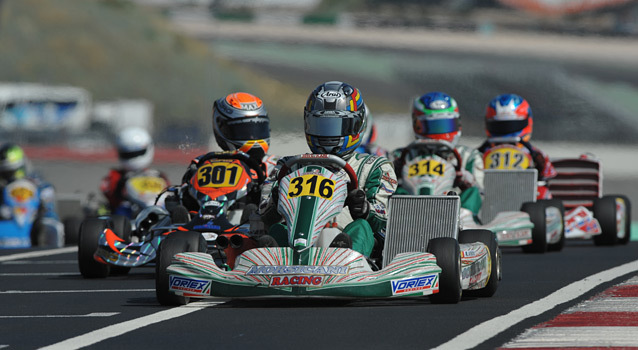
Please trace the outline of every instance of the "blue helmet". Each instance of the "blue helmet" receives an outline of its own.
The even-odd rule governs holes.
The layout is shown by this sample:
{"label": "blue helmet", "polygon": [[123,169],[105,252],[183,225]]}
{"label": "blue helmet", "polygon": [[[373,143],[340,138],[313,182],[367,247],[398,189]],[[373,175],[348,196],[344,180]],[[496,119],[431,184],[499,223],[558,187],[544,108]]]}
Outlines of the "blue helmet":
{"label": "blue helmet", "polygon": [[486,133],[488,137],[519,137],[524,141],[530,141],[533,128],[533,118],[531,108],[528,102],[520,96],[515,94],[502,94],[492,99],[487,106],[485,119],[486,121]]}
{"label": "blue helmet", "polygon": [[412,112],[413,128],[416,138],[427,139],[444,140],[456,145],[461,135],[461,128],[460,115],[457,103],[451,96],[441,92],[430,92],[419,97],[414,100]]}

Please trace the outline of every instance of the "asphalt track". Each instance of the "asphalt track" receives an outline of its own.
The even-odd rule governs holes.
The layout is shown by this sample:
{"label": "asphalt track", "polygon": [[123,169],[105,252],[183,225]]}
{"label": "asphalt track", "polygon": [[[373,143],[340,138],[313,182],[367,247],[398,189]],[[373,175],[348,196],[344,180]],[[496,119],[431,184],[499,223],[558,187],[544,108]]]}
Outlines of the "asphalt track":
{"label": "asphalt track", "polygon": [[[471,348],[492,349],[503,345],[530,327],[554,317],[562,311],[613,285],[638,274],[638,242],[631,242],[628,246],[596,247],[589,241],[569,241],[563,252],[540,255],[523,254],[517,249],[506,249],[503,254],[504,274],[497,293],[490,299],[466,299],[455,305],[435,305],[424,299],[348,301],[316,299],[286,300],[236,300],[214,299],[177,308],[164,308],[155,301],[153,268],[147,267],[134,269],[126,276],[111,276],[105,279],[83,279],[78,270],[74,247],[65,248],[53,255],[25,257],[18,255],[24,251],[0,250],[0,349],[72,349],[87,346],[93,349],[134,348],[193,348],[244,349],[249,348],[272,349],[302,347],[310,349],[343,348],[385,349],[397,346],[408,349],[446,348],[451,349]],[[578,287],[568,287],[571,283],[580,280]],[[36,254],[47,252],[42,250],[30,251]]]}

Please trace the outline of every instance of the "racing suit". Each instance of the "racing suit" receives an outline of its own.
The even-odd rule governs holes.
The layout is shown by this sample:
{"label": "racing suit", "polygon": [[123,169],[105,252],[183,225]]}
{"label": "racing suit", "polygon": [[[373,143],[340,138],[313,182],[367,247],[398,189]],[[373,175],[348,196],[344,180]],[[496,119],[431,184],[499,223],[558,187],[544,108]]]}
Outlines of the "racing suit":
{"label": "racing suit", "polygon": [[[337,227],[350,236],[352,243],[352,249],[367,257],[371,254],[375,241],[375,233],[384,236],[387,222],[387,207],[390,196],[397,190],[397,179],[391,162],[386,158],[373,155],[358,153],[354,153],[345,159],[356,173],[358,181],[358,188],[364,191],[368,204],[369,210],[366,218],[353,219],[349,210],[343,210],[336,218]],[[288,246],[287,230],[282,223],[273,223],[268,219],[274,217],[280,221],[281,217],[275,214],[277,209],[273,199],[278,193],[277,186],[272,186],[272,189],[265,189],[266,193],[262,197],[261,212],[265,220],[266,225],[270,227],[269,234],[274,237],[280,246]],[[342,176],[347,177],[344,171],[341,171]],[[285,162],[285,157],[280,161]]]}
{"label": "racing suit", "polygon": [[[461,207],[470,210],[476,218],[482,206],[482,199],[481,195],[483,191],[484,166],[482,155],[478,150],[464,145],[457,145],[455,148],[461,157],[461,161],[464,166],[461,170],[461,177],[455,182],[455,186],[452,190],[459,193],[461,201]],[[400,156],[403,150],[403,148],[392,151],[395,158],[394,164],[400,179],[404,164],[400,164]],[[396,193],[399,194],[409,194],[403,187],[399,186]],[[455,163],[456,160],[449,159]]]}

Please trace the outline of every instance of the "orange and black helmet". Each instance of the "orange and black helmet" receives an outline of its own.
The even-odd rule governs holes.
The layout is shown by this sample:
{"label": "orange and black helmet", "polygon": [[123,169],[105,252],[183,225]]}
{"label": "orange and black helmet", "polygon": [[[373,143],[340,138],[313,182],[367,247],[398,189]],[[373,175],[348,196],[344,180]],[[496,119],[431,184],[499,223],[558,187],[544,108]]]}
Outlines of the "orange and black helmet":
{"label": "orange and black helmet", "polygon": [[236,92],[215,101],[212,113],[212,121],[215,138],[219,146],[224,150],[238,150],[247,153],[254,159],[261,162],[261,160],[268,151],[270,143],[270,129],[268,113],[261,99],[251,94],[242,92]]}

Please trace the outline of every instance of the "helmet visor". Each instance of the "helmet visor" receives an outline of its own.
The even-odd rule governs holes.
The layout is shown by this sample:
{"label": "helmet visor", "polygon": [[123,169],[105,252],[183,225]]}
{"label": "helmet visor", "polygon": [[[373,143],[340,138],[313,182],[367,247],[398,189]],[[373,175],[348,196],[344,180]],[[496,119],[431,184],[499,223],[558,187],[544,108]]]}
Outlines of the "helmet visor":
{"label": "helmet visor", "polygon": [[306,113],[305,120],[305,133],[311,135],[326,137],[340,137],[357,134],[361,132],[362,124],[362,118],[359,114],[355,114],[350,112],[334,111],[320,111],[322,112]]}
{"label": "helmet visor", "polygon": [[130,151],[118,151],[119,158],[123,160],[125,160],[132,159],[137,157],[142,156],[147,152],[147,149],[140,149],[142,150]]}
{"label": "helmet visor", "polygon": [[435,134],[442,134],[454,132],[459,131],[459,121],[457,118],[433,119],[420,118],[414,121],[416,122],[415,128],[420,131],[420,133],[424,135]]}
{"label": "helmet visor", "polygon": [[524,129],[528,124],[528,120],[501,120],[499,121],[493,120],[487,121],[486,126],[487,130],[493,135],[507,135],[518,132]]}
{"label": "helmet visor", "polygon": [[227,139],[234,140],[257,140],[268,139],[270,136],[269,118],[264,118],[254,117],[252,118],[243,118],[236,120],[230,120],[220,126],[220,131]]}

